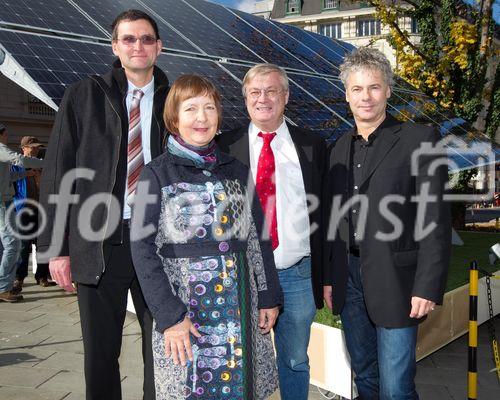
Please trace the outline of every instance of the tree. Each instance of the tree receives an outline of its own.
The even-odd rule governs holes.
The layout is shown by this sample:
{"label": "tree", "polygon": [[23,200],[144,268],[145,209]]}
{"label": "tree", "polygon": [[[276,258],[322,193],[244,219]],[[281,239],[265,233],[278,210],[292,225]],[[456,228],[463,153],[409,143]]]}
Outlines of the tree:
{"label": "tree", "polygon": [[[473,124],[475,129],[500,142],[500,71],[499,58],[500,54],[498,42],[495,38],[495,23],[492,17],[493,0],[476,0],[476,7],[467,6],[462,0],[407,0],[403,1],[385,0],[367,0],[375,8],[377,17],[391,30],[387,39],[396,52],[398,75],[419,90],[435,99],[439,105]],[[416,19],[421,42],[416,45],[400,22],[405,15]]]}

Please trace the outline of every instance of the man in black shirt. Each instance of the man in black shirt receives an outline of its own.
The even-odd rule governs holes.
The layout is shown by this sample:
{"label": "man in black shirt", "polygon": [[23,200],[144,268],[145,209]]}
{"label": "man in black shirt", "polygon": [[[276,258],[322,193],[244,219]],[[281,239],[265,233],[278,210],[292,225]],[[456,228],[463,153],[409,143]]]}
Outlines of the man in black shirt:
{"label": "man in black shirt", "polygon": [[[416,174],[412,168],[412,156],[424,142],[437,143],[441,137],[435,129],[397,120],[386,112],[387,100],[391,96],[392,71],[387,59],[378,49],[360,48],[347,57],[341,67],[341,77],[346,89],[346,96],[355,120],[353,132],[338,139],[330,158],[329,195],[332,204],[341,206],[342,210],[333,209],[331,215],[339,220],[338,226],[330,226],[329,242],[326,247],[324,275],[324,295],[327,305],[341,316],[356,383],[361,399],[418,399],[414,382],[416,370],[415,351],[418,325],[443,297],[450,255],[451,239],[450,213],[443,201],[443,192],[448,170],[442,162],[435,172],[429,168],[438,156],[424,156]],[[434,228],[424,234],[419,230],[422,226]],[[347,216],[337,217],[348,209]],[[425,199],[423,204],[418,198]]]}

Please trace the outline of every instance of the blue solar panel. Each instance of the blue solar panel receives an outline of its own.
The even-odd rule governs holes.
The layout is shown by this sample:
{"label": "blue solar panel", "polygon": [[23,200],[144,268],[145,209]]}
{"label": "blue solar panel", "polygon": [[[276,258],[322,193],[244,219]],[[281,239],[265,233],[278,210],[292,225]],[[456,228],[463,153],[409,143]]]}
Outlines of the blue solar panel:
{"label": "blue solar panel", "polygon": [[334,39],[315,33],[309,31],[305,31],[306,34],[323,45],[324,47],[328,48],[337,55],[340,54],[342,57],[347,54],[353,51],[356,47],[349,43],[340,40]]}
{"label": "blue solar panel", "polygon": [[39,85],[56,104],[60,102],[66,86],[91,74],[102,74],[108,70],[113,58],[110,46],[96,44],[64,39],[60,39],[26,33],[22,33],[0,30],[0,43]]}
{"label": "blue solar panel", "polygon": [[338,65],[342,63],[345,50],[338,46],[338,50],[334,51],[331,47],[325,45],[316,38],[317,34],[311,33],[297,27],[291,25],[278,23],[279,22],[269,21],[276,28],[285,32],[299,41],[317,53],[318,55],[327,60],[334,65],[334,68],[338,70]]}
{"label": "blue solar panel", "polygon": [[266,37],[278,44],[288,52],[288,58],[295,58],[301,61],[303,65],[300,68],[304,70],[309,70],[324,74],[333,75],[338,75],[338,68],[334,67],[331,63],[327,61],[314,51],[306,46],[302,43],[281,30],[276,28],[274,25],[262,18],[238,11],[234,11],[238,16],[253,26],[256,30]]}
{"label": "blue solar panel", "polygon": [[74,33],[91,36],[102,37],[103,33],[89,20],[82,15],[75,7],[65,1],[57,0],[3,0],[0,9],[0,22],[17,24]]}
{"label": "blue solar panel", "polygon": [[217,5],[201,0],[191,0],[187,1],[183,0],[182,1],[190,4],[206,16],[217,25],[223,27],[229,34],[245,44],[251,49],[259,54],[263,60],[280,65],[284,67],[310,71],[312,70],[298,58],[293,57],[286,51],[256,29],[228,10],[221,6]]}
{"label": "blue solar panel", "polygon": [[[92,74],[103,74],[108,72],[114,59],[110,45],[103,45],[15,32],[0,30],[0,42],[9,53],[23,66],[25,70],[53,100],[58,105],[67,86]],[[179,75],[187,73],[196,73],[208,77],[220,90],[223,96],[224,122],[223,129],[232,129],[245,123],[247,117],[245,106],[241,94],[241,84],[228,74],[213,61],[166,54],[161,54],[157,62],[158,66],[164,70],[171,81],[175,80]]]}
{"label": "blue solar panel", "polygon": [[[287,119],[292,123],[315,131],[333,141],[352,127],[352,116],[345,98],[343,86],[338,79],[338,67],[346,53],[355,49],[352,45],[291,26],[269,21],[202,0],[104,0],[97,2],[90,0],[5,0],[0,9],[0,44],[53,101],[58,104],[67,85],[89,75],[107,73],[114,58],[108,43],[111,31],[110,24],[119,13],[127,9],[136,8],[148,12],[158,23],[161,37],[169,54],[162,53],[158,59],[158,65],[165,70],[171,81],[183,73],[197,73],[206,76],[219,87],[223,96],[224,118],[224,130],[247,124],[247,113],[240,89],[240,81],[251,65],[260,62],[271,62],[286,68],[291,80],[289,103],[286,110]],[[452,133],[466,139],[483,140],[485,136],[473,134],[474,130],[464,120],[437,106],[433,100],[421,94],[400,78],[396,77],[396,84],[388,104],[388,111],[401,120],[411,120],[419,123],[438,125],[443,136]],[[450,148],[452,156],[461,169],[479,163],[477,155],[461,155],[456,149]],[[45,35],[28,33],[32,26],[36,31],[45,30]],[[92,41],[89,36],[100,38],[107,43]],[[499,148],[493,150],[498,154]]]}
{"label": "blue solar panel", "polygon": [[155,13],[165,20],[185,36],[206,54],[223,58],[230,58],[244,61],[257,63],[262,61],[259,57],[244,46],[231,37],[216,25],[208,18],[187,3],[180,1],[172,1],[166,9],[164,0],[148,0],[148,4]]}

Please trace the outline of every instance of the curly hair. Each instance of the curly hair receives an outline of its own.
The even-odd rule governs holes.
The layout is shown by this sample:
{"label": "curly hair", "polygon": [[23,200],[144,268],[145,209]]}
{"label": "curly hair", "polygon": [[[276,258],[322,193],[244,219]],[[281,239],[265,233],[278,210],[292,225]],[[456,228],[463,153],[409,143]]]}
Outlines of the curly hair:
{"label": "curly hair", "polygon": [[373,69],[381,71],[387,84],[392,87],[393,83],[393,72],[389,61],[383,53],[377,49],[365,47],[360,47],[355,50],[344,58],[344,62],[340,66],[340,79],[345,86],[349,74],[360,70]]}

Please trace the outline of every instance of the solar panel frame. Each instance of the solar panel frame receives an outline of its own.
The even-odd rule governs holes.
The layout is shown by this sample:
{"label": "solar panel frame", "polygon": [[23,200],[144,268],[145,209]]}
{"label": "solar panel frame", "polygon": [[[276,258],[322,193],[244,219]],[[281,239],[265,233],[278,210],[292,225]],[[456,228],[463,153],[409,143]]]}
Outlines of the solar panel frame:
{"label": "solar panel frame", "polygon": [[69,32],[86,36],[103,37],[103,33],[92,21],[88,19],[72,5],[66,1],[56,0],[4,0],[0,9],[0,22],[6,24],[15,24],[28,27],[37,27],[49,30],[63,32]]}

